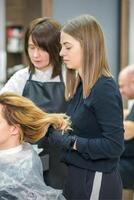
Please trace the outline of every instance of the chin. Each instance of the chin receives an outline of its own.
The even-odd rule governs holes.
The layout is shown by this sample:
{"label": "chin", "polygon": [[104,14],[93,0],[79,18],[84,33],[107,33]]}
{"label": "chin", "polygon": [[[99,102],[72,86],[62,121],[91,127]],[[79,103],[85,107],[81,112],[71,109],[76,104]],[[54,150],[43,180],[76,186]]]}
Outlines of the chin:
{"label": "chin", "polygon": [[66,65],[67,68],[70,69],[74,69],[74,67],[70,65]]}
{"label": "chin", "polygon": [[44,67],[41,66],[35,66],[35,68],[40,70]]}

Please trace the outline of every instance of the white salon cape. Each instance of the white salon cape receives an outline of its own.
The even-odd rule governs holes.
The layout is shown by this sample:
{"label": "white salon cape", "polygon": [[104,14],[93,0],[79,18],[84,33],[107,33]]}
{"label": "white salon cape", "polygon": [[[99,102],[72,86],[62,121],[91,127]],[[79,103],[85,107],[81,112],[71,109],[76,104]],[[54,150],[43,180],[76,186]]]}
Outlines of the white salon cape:
{"label": "white salon cape", "polygon": [[0,200],[54,200],[65,200],[65,199],[62,194],[62,190],[57,190],[50,187],[45,184],[43,178],[43,173],[42,164],[40,159],[37,153],[29,143],[23,143],[25,144],[6,150],[0,150]]}

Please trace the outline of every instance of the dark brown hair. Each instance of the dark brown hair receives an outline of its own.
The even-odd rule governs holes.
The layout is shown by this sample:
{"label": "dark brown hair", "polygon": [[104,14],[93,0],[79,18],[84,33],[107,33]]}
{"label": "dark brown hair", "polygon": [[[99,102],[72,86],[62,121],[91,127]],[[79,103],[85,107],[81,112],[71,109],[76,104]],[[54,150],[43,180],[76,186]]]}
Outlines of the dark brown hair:
{"label": "dark brown hair", "polygon": [[28,52],[28,44],[29,38],[31,35],[34,44],[45,51],[47,51],[50,57],[50,62],[53,66],[53,71],[52,76],[53,78],[61,73],[62,64],[62,60],[60,56],[59,57],[60,47],[60,33],[61,25],[55,20],[51,18],[45,17],[43,18],[38,18],[32,21],[29,25],[26,31],[25,36],[25,52],[28,62],[30,71],[34,72],[35,68],[30,59]]}

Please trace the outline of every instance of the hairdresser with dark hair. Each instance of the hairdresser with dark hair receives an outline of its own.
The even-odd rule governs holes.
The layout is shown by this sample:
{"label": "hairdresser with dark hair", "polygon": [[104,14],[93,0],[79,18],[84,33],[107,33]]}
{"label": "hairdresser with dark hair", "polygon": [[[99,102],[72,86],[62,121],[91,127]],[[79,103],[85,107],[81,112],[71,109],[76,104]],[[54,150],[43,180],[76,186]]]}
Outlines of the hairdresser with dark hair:
{"label": "hairdresser with dark hair", "polygon": [[[26,56],[29,66],[16,72],[8,81],[2,89],[1,93],[8,91],[12,91],[29,98],[38,106],[42,109],[48,112],[52,113],[56,113],[65,112],[66,108],[66,104],[64,96],[64,80],[65,71],[62,67],[62,60],[59,54],[61,46],[60,45],[60,33],[61,25],[56,21],[54,19],[45,17],[36,19],[31,22],[28,27],[25,34],[25,50]],[[44,150],[40,154],[43,163],[44,169],[44,178],[46,183],[50,186],[56,188],[61,189],[66,175],[66,166],[62,163],[60,163],[59,151],[59,147],[55,147],[49,144],[47,140],[44,138],[37,143],[39,147]]]}

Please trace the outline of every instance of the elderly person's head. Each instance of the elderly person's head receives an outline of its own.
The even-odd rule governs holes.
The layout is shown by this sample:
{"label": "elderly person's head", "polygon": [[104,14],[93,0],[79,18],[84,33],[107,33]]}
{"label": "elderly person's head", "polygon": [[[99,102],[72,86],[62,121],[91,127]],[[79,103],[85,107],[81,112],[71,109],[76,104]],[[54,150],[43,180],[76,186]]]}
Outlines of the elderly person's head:
{"label": "elderly person's head", "polygon": [[128,66],[122,70],[121,71],[119,74],[119,79],[118,79],[121,95],[122,93],[122,96],[128,99],[134,99],[134,65],[130,65]]}

